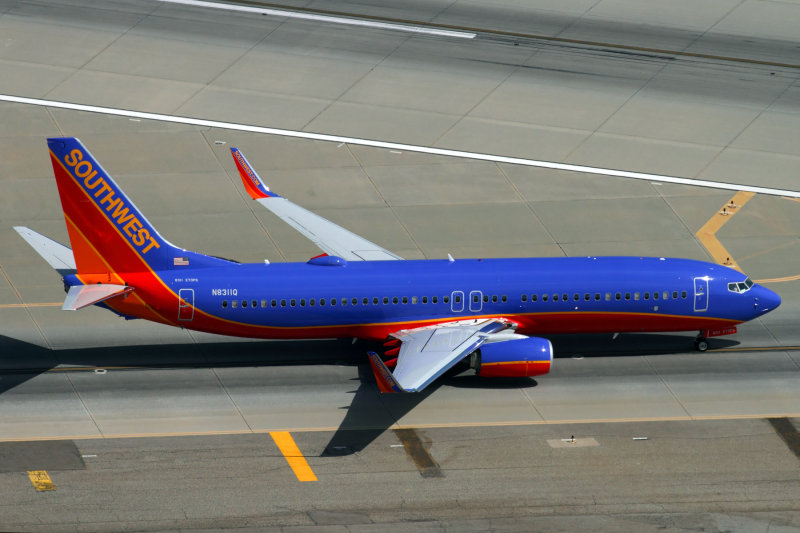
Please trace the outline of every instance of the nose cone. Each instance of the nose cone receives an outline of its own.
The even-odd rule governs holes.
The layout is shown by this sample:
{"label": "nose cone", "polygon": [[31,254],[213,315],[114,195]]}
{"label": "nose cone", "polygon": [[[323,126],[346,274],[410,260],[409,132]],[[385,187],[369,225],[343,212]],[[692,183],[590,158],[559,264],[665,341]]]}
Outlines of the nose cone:
{"label": "nose cone", "polygon": [[779,295],[773,291],[763,286],[757,285],[754,289],[758,289],[754,293],[754,304],[759,312],[759,314],[763,314],[773,310],[780,306],[781,302],[781,299]]}

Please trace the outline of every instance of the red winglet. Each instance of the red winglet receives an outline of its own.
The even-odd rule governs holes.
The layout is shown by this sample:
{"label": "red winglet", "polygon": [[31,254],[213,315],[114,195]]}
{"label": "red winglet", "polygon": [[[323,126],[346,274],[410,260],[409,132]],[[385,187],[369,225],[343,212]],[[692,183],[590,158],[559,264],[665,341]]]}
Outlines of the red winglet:
{"label": "red winglet", "polygon": [[379,356],[374,352],[368,352],[370,363],[374,373],[378,387],[381,393],[389,393],[408,392],[400,386]]}

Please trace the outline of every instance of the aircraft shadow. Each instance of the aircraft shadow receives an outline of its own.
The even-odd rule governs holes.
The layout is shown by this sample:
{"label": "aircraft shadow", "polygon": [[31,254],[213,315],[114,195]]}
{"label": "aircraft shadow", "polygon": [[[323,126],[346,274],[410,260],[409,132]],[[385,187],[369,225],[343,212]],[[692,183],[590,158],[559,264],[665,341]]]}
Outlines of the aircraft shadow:
{"label": "aircraft shadow", "polygon": [[[321,454],[327,456],[348,455],[362,451],[379,436],[396,424],[442,385],[462,388],[485,389],[502,389],[536,387],[537,381],[531,378],[509,379],[490,379],[477,377],[463,365],[458,365],[422,392],[414,394],[380,394],[365,355],[368,350],[376,349],[379,345],[361,341],[353,345],[349,341],[333,340],[291,341],[248,341],[238,342],[164,344],[52,350],[0,334],[0,394],[58,366],[143,368],[219,368],[326,364],[353,365],[358,366],[358,385],[349,406],[342,406],[346,411],[344,418]],[[639,334],[623,334],[613,341],[609,335],[570,335],[550,336],[556,357],[638,356],[686,352],[692,350],[692,337],[685,335]],[[712,339],[712,348],[726,348],[739,343],[726,339]]]}

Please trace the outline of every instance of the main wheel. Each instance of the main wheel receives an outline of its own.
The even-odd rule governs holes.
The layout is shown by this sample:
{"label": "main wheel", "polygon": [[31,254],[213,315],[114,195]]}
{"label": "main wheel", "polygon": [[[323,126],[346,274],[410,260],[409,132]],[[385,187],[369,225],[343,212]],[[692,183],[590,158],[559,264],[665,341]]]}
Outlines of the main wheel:
{"label": "main wheel", "polygon": [[708,346],[708,341],[704,338],[698,338],[697,340],[696,338],[694,345],[696,350],[702,352],[704,352],[708,350],[709,344]]}

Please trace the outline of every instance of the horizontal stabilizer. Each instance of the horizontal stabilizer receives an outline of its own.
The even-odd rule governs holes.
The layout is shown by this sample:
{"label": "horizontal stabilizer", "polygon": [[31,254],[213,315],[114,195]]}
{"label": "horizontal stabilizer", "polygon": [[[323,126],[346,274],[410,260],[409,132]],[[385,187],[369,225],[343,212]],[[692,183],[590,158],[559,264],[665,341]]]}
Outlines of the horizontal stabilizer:
{"label": "horizontal stabilizer", "polygon": [[36,232],[26,227],[15,226],[14,228],[17,232],[47,263],[62,275],[73,273],[76,269],[75,260],[71,249]]}
{"label": "horizontal stabilizer", "polygon": [[123,285],[109,284],[94,284],[90,285],[71,286],[61,310],[75,310],[104,301],[113,297],[128,293],[132,291],[133,287]]}

